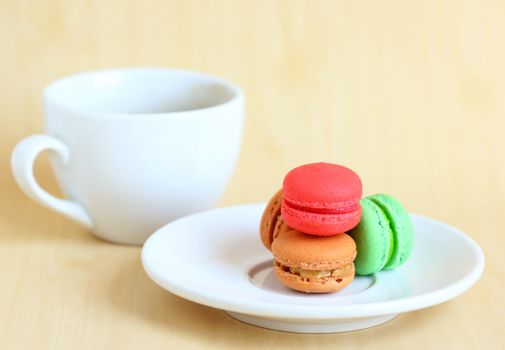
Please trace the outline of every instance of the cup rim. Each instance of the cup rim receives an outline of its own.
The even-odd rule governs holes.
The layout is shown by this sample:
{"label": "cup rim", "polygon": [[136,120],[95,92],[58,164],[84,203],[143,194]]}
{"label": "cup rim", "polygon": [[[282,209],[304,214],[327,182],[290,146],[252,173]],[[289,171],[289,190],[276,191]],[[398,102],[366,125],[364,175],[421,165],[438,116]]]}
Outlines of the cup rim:
{"label": "cup rim", "polygon": [[[54,105],[63,110],[73,113],[90,116],[105,117],[116,118],[114,117],[128,118],[126,117],[137,118],[138,116],[147,117],[186,117],[190,115],[195,115],[212,110],[224,108],[244,99],[244,93],[240,87],[232,81],[209,74],[201,72],[186,69],[162,67],[146,67],[141,66],[137,67],[121,67],[100,69],[83,71],[64,76],[46,85],[43,91],[43,97],[45,105],[49,102]],[[167,73],[179,73],[191,76],[210,80],[225,87],[231,92],[232,96],[224,102],[205,107],[171,112],[145,112],[137,113],[115,112],[88,111],[81,108],[64,104],[59,101],[51,95],[52,91],[59,85],[79,77],[106,74],[111,73],[138,72],[145,71],[153,72],[157,71]]]}

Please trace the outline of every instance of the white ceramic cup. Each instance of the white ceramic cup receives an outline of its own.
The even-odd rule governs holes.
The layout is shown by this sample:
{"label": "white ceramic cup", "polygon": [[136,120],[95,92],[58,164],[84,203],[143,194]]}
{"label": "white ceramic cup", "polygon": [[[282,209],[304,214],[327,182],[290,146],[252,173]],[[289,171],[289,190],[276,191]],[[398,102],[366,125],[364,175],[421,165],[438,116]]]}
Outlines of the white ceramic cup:
{"label": "white ceramic cup", "polygon": [[[227,81],[200,73],[178,70],[150,68],[132,68],[95,71],[66,77],[51,84],[44,91],[46,134],[27,137],[17,144],[12,155],[12,171],[19,186],[32,199],[73,219],[91,229],[95,235],[109,241],[128,244],[142,244],[151,233],[168,222],[185,215],[211,208],[222,194],[234,168],[241,142],[243,122],[243,94],[237,86]],[[51,163],[57,179],[67,199],[56,198],[38,185],[33,175],[33,164],[38,154],[46,150],[50,151]]]}

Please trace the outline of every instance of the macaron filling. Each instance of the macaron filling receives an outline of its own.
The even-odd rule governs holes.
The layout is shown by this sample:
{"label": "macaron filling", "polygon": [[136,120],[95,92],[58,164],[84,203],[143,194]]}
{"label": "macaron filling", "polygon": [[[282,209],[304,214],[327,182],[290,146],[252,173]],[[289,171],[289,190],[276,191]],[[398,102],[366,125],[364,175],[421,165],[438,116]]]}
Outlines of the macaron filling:
{"label": "macaron filling", "polygon": [[275,265],[284,272],[298,276],[304,281],[309,282],[319,282],[324,281],[330,278],[334,279],[338,282],[341,282],[343,277],[347,276],[353,273],[353,262],[341,266],[335,269],[329,270],[309,270],[303,269],[296,267],[291,267],[284,265],[277,261],[275,261]]}
{"label": "macaron filling", "polygon": [[340,203],[338,206],[334,206],[332,207],[328,206],[324,207],[318,206],[314,203],[311,203],[311,207],[306,205],[294,202],[285,196],[284,199],[284,204],[291,209],[310,213],[319,214],[345,214],[354,212],[360,209],[360,205],[358,200],[352,200],[345,202]]}

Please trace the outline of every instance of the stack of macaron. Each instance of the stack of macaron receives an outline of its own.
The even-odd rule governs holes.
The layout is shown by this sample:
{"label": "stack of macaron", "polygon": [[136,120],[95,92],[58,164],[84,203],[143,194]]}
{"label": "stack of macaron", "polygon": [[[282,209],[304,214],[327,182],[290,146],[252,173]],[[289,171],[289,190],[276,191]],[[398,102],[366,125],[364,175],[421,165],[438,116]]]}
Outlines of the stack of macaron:
{"label": "stack of macaron", "polygon": [[274,272],[277,279],[286,286],[292,289],[308,293],[321,293],[338,291],[353,281],[355,273],[362,275],[372,274],[383,269],[394,268],[404,263],[408,258],[412,249],[412,226],[408,215],[399,202],[387,195],[378,195],[362,198],[362,184],[358,175],[350,169],[339,165],[326,163],[312,163],[295,168],[286,175],[282,189],[275,194],[268,204],[263,214],[260,225],[260,234],[263,244],[274,254]]}

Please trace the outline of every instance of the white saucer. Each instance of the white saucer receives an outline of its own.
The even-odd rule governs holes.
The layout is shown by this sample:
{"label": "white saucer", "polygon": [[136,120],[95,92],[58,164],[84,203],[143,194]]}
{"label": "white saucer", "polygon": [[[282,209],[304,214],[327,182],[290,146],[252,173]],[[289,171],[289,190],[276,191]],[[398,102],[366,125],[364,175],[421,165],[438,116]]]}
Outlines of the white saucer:
{"label": "white saucer", "polygon": [[411,258],[404,266],[392,271],[384,271],[369,277],[356,277],[351,285],[336,293],[326,294],[305,294],[289,290],[278,283],[273,276],[271,253],[264,248],[260,240],[258,230],[260,217],[264,208],[263,203],[217,209],[188,216],[173,222],[156,231],[146,242],[142,251],[142,260],[145,271],[161,287],[183,298],[205,305],[224,310],[238,320],[262,327],[285,331],[308,333],[323,333],[347,331],[370,327],[386,322],[402,312],[420,309],[447,301],[463,293],[476,283],[484,268],[484,256],[479,246],[465,234],[447,225],[419,215],[411,214],[415,232],[414,250]]}

